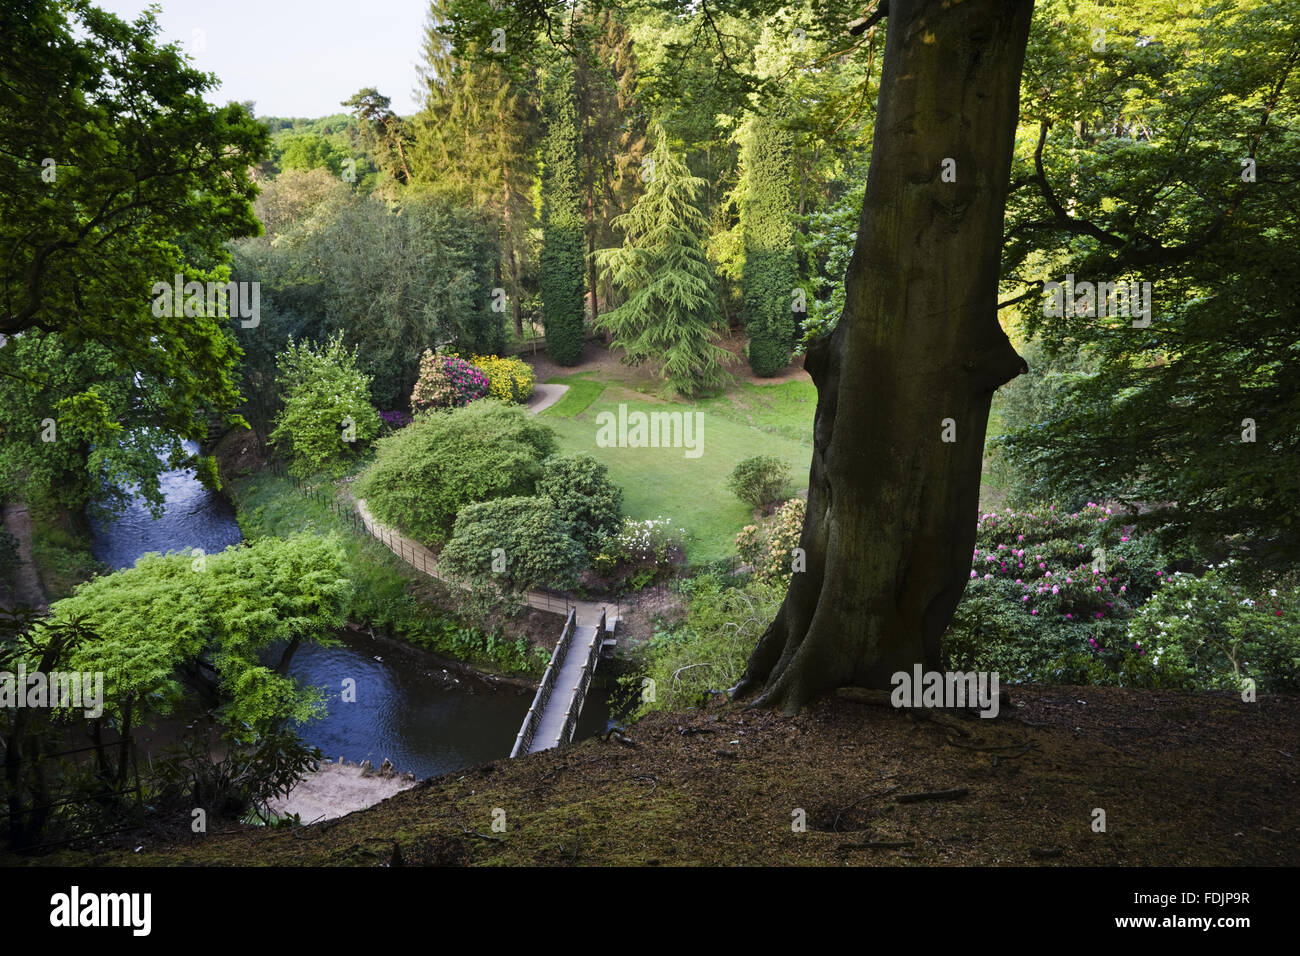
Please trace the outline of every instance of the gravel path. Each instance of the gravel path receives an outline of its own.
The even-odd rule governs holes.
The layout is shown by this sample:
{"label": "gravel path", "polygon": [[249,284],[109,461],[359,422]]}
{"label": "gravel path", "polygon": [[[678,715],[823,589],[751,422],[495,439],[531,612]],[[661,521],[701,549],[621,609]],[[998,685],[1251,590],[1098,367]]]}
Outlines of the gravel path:
{"label": "gravel path", "polygon": [[304,824],[340,817],[371,806],[415,785],[414,779],[403,775],[363,774],[363,768],[357,765],[322,762],[318,770],[307,775],[292,789],[288,796],[269,801],[269,808],[281,814],[297,813]]}
{"label": "gravel path", "polygon": [[568,391],[570,386],[561,384],[550,384],[540,383],[535,385],[533,394],[525,407],[528,414],[536,414],[555,404]]}

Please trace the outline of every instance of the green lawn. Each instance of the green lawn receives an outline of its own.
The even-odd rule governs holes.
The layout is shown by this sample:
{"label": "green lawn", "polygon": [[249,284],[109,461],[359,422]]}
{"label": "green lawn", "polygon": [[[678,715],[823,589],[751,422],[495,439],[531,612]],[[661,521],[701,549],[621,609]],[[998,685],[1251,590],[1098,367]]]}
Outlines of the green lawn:
{"label": "green lawn", "polygon": [[[792,492],[806,487],[812,448],[812,425],[817,393],[812,383],[797,381],[768,386],[740,384],[721,397],[691,403],[658,401],[623,387],[593,379],[591,373],[556,377],[549,381],[570,385],[570,393],[539,416],[558,433],[563,454],[588,453],[608,466],[612,478],[625,492],[625,512],[634,519],[668,517],[683,533],[690,563],[714,561],[734,553],[734,537],[751,519],[751,511],[726,488],[726,477],[741,459],[762,453],[786,459],[793,473]],[[688,459],[683,448],[597,447],[597,415],[606,410],[617,415],[619,403],[626,403],[628,412],[678,411],[702,414],[701,456]]]}
{"label": "green lawn", "polygon": [[569,386],[569,390],[552,406],[546,410],[546,414],[553,417],[571,418],[583,412],[605,389],[606,383],[588,378],[589,372],[576,375],[549,378],[546,384],[564,384]]}

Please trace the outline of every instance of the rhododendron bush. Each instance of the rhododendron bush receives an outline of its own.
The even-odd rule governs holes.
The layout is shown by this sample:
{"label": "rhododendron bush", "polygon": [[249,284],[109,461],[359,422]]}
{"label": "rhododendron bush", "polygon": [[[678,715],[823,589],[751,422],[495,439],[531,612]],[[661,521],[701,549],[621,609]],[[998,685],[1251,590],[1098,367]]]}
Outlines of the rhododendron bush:
{"label": "rhododendron bush", "polygon": [[419,377],[411,396],[412,411],[465,406],[471,401],[485,397],[489,392],[489,382],[486,374],[472,364],[454,356],[446,356],[426,350],[421,360]]}
{"label": "rhododendron bush", "polygon": [[1161,552],[1151,536],[1137,535],[1134,526],[1101,505],[1090,502],[1078,512],[1064,513],[1053,506],[980,514],[969,582],[944,641],[944,653],[951,668],[997,671],[1004,680],[1055,683],[1102,683],[1195,689],[1240,687],[1242,677],[1253,677],[1260,687],[1295,687],[1300,666],[1300,595],[1294,585],[1270,586],[1259,579],[1251,583]]}

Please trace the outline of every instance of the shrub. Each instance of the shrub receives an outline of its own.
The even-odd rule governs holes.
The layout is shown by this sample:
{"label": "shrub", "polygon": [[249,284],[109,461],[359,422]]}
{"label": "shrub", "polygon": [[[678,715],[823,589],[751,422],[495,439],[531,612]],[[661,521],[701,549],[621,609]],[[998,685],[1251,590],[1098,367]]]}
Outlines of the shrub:
{"label": "shrub", "polygon": [[654,699],[648,700],[641,694],[640,714],[656,709],[678,709],[696,704],[708,690],[723,690],[737,684],[760,635],[776,615],[786,589],[773,583],[752,581],[743,587],[729,587],[719,575],[705,574],[682,582],[681,590],[691,597],[686,620],[676,627],[656,631],[646,645],[646,676],[653,681]]}
{"label": "shrub", "polygon": [[1233,580],[1219,568],[1210,568],[1199,577],[1179,571],[1164,578],[1162,585],[1131,622],[1127,633],[1126,662],[1132,666],[1134,657],[1146,657],[1161,686],[1191,689],[1241,689],[1244,678],[1254,678],[1258,690],[1293,692],[1300,689],[1300,584],[1283,582],[1244,584]]}
{"label": "shrub", "polygon": [[441,355],[427,349],[421,359],[420,374],[411,396],[411,407],[415,411],[466,406],[470,402],[487,396],[489,390],[488,379],[484,373],[469,363],[456,357]]}
{"label": "shrub", "polygon": [[597,549],[601,539],[617,533],[622,525],[623,491],[609,479],[607,466],[586,454],[567,457],[553,457],[543,463],[543,473],[538,485],[538,494],[551,500],[562,517],[571,523],[573,537],[590,553]]}
{"label": "shrub", "polygon": [[330,634],[344,623],[353,592],[338,537],[301,534],[286,540],[269,538],[204,557],[201,567],[189,552],[144,555],[131,567],[80,585],[73,597],[55,602],[50,609],[55,621],[87,620],[99,639],[80,646],[69,659],[69,669],[105,673],[105,713],[114,720],[123,720],[125,709],[136,702],[135,721],[166,713],[184,696],[183,679],[197,656],[211,660],[218,674],[222,723],[233,738],[246,740],[277,728],[286,718],[305,722],[325,709],[321,692],[279,672],[265,654],[278,641],[306,640],[326,645],[334,641]]}
{"label": "shrub", "polygon": [[1020,512],[980,514],[969,582],[943,641],[944,654],[951,668],[998,671],[1005,680],[1056,683],[1130,682],[1122,672],[1128,620],[1164,574],[1159,553],[1103,506],[1090,503],[1078,512],[1064,513],[1051,506]]}
{"label": "shrub", "polygon": [[473,586],[518,592],[537,587],[565,588],[571,586],[587,561],[583,548],[570,534],[570,525],[549,498],[511,497],[465,506],[457,516],[452,537],[440,556],[440,566]]}
{"label": "shrub", "polygon": [[786,502],[770,520],[760,525],[747,525],[736,538],[737,552],[743,561],[752,566],[756,579],[787,586],[793,570],[792,552],[799,544],[806,511],[806,502],[801,496]]}
{"label": "shrub", "polygon": [[518,409],[490,399],[452,410],[421,413],[409,427],[376,442],[376,460],[357,482],[357,494],[366,499],[373,515],[428,545],[442,544],[451,533],[457,512],[465,505],[500,497],[531,496],[542,471],[541,462],[556,449],[555,433]]}
{"label": "shrub", "polygon": [[526,403],[533,394],[535,383],[535,372],[526,362],[515,357],[482,356],[474,355],[469,361],[488,377],[490,395],[503,401],[518,404]]}
{"label": "shrub", "polygon": [[592,561],[593,566],[598,572],[611,578],[615,589],[627,588],[638,590],[657,579],[671,574],[674,564],[682,558],[682,540],[680,532],[671,528],[671,519],[661,518],[639,521],[625,518],[619,532],[602,540]]}
{"label": "shrub", "polygon": [[781,459],[765,455],[746,458],[737,465],[728,478],[728,488],[740,499],[753,507],[761,507],[782,498],[791,478],[789,466]]}
{"label": "shrub", "polygon": [[393,410],[391,411],[380,411],[379,416],[382,423],[388,431],[395,431],[405,427],[411,423],[412,417],[408,414],[400,410]]}
{"label": "shrub", "polygon": [[380,432],[380,419],[369,399],[369,377],[357,368],[355,349],[351,353],[343,346],[340,332],[319,348],[309,342],[289,342],[289,349],[277,356],[278,378],[284,397],[284,407],[276,418],[270,441],[289,458],[289,469],[302,477],[320,471],[336,476],[345,473],[349,462]]}

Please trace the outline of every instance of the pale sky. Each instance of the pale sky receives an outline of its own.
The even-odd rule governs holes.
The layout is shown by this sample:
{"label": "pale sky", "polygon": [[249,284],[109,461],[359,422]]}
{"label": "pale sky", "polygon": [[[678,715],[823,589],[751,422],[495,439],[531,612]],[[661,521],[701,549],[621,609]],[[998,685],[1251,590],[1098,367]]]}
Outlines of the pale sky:
{"label": "pale sky", "polygon": [[[428,6],[426,0],[158,0],[161,42],[179,41],[198,69],[217,74],[222,84],[207,97],[216,104],[254,99],[258,116],[317,117],[345,111],[339,103],[364,87],[374,87],[392,100],[391,108],[402,116],[418,111],[415,90],[418,79],[416,70]],[[131,21],[147,7],[149,0],[94,0],[97,6]]]}

